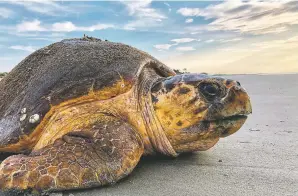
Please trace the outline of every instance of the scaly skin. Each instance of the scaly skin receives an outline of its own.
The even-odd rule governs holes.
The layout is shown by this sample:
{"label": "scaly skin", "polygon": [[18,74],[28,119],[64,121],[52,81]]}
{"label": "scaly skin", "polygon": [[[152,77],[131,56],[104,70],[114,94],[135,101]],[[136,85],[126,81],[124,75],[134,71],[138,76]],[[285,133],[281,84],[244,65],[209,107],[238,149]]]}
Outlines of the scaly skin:
{"label": "scaly skin", "polygon": [[110,116],[103,116],[101,120],[77,132],[69,133],[56,141],[52,144],[33,152],[29,156],[21,155],[11,156],[2,163],[0,167],[0,188],[4,190],[23,190],[30,189],[38,191],[52,191],[92,187],[110,184],[115,182],[129,174],[137,164],[143,152],[143,143],[139,135],[135,132],[131,126],[120,120]]}

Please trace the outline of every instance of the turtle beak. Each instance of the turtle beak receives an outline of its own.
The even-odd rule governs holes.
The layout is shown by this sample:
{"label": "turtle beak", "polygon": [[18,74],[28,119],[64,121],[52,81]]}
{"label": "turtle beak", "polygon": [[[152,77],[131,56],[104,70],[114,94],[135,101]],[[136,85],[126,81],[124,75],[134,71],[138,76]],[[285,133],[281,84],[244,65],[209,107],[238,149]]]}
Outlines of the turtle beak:
{"label": "turtle beak", "polygon": [[[233,107],[235,108],[233,112],[237,115],[247,115],[252,114],[252,108],[250,98],[247,93],[245,89],[239,85],[240,86],[236,85],[238,86],[234,86],[231,88],[228,96],[234,96],[234,98],[235,100],[228,104],[228,107],[232,108]],[[228,99],[229,101],[229,98]]]}
{"label": "turtle beak", "polygon": [[225,101],[223,102],[227,103],[227,107],[235,107],[235,109],[236,110],[232,111],[239,114],[248,115],[252,113],[252,108],[250,98],[246,91],[241,85],[238,81],[234,81],[227,83],[226,81],[226,88],[230,89],[229,90],[227,96],[221,101]]}
{"label": "turtle beak", "polygon": [[229,91],[227,97],[222,100],[226,106],[224,106],[228,109],[226,110],[228,113],[230,112],[231,114],[226,114],[227,116],[232,115],[248,115],[252,113],[252,108],[250,98],[245,90],[245,89],[240,86],[233,86]]}

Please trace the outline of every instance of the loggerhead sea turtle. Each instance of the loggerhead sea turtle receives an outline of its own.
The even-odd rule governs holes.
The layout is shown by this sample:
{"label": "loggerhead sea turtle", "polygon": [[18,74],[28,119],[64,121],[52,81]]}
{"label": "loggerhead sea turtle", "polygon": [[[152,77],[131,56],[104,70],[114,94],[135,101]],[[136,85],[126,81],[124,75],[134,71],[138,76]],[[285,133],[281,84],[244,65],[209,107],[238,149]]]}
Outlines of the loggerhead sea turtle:
{"label": "loggerhead sea turtle", "polygon": [[64,190],[95,187],[113,183],[131,173],[142,155],[158,153],[174,157],[183,152],[202,151],[209,149],[216,144],[220,137],[225,137],[235,132],[241,127],[252,110],[249,97],[239,82],[218,77],[213,77],[203,74],[184,74],[178,75],[165,65],[146,53],[124,44],[104,41],[94,38],[86,37],[65,40],[50,45],[35,52],[26,58],[11,71],[0,83],[0,152],[19,153],[9,157],[0,164],[0,189],[5,190],[29,190],[38,192]]}

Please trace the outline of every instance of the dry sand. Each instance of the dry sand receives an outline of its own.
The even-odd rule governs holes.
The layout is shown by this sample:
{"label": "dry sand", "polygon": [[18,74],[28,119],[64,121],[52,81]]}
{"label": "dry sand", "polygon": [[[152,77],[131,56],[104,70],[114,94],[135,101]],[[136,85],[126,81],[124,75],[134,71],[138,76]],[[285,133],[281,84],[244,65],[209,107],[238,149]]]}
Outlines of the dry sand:
{"label": "dry sand", "polygon": [[[138,166],[130,176],[122,181],[112,186],[94,189],[51,194],[54,196],[66,196],[70,195],[79,196],[137,196],[141,195],[152,196],[170,195],[173,196],[223,196],[227,195],[232,196],[237,195],[254,196],[266,195],[275,196],[298,196],[298,79],[298,75],[242,75],[230,76],[230,78],[239,80],[243,86],[247,89],[252,99],[253,113],[249,118],[244,126],[235,134],[229,137],[223,139],[213,148],[205,152],[200,152],[188,155],[184,155],[174,159],[163,157],[154,157],[142,159]],[[0,196],[5,195],[0,193]]]}

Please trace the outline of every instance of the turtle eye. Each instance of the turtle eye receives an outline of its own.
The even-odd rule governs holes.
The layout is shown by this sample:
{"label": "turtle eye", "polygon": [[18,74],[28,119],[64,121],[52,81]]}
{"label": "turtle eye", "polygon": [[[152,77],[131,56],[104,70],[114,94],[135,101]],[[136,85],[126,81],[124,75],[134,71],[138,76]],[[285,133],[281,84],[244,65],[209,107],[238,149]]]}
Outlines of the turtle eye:
{"label": "turtle eye", "polygon": [[202,94],[208,99],[214,99],[219,93],[219,88],[216,84],[206,83],[201,83],[199,86],[199,88]]}

